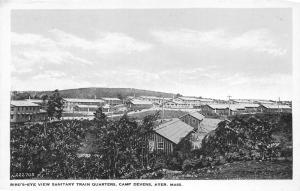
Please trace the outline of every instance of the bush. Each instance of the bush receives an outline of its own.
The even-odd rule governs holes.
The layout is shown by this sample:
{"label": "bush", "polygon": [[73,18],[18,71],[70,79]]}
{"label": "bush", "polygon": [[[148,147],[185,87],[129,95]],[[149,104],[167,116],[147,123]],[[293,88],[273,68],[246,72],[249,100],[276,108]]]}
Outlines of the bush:
{"label": "bush", "polygon": [[[226,160],[230,162],[232,161],[247,160],[267,160],[273,157],[277,157],[281,155],[283,148],[288,148],[289,146],[285,143],[291,139],[292,114],[282,113],[278,119],[278,114],[268,114],[246,115],[235,116],[231,118],[231,121],[224,121],[218,124],[217,128],[204,137],[201,150],[204,155],[212,157],[215,157],[219,155],[225,156]],[[292,155],[292,152],[286,152],[287,155]]]}
{"label": "bush", "polygon": [[167,168],[167,162],[165,158],[161,157],[157,159],[156,160],[154,164],[153,169],[154,170],[163,169]]}
{"label": "bush", "polygon": [[191,170],[194,166],[195,168],[195,164],[191,161],[193,160],[187,159],[183,162],[182,166],[182,170],[185,171]]}
{"label": "bush", "polygon": [[171,170],[181,170],[182,163],[175,157],[170,156],[167,163],[167,168]]}

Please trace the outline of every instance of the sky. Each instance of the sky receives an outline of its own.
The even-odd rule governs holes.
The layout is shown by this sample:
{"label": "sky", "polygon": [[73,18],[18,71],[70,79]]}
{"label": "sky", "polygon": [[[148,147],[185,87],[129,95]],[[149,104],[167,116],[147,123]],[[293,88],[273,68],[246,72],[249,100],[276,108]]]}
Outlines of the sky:
{"label": "sky", "polygon": [[47,90],[92,87],[133,88],[184,94],[186,96],[198,96],[225,99],[229,95],[233,98],[254,98],[292,100],[292,22],[290,9],[195,9],[110,9],[88,10],[12,10],[11,15],[11,68],[12,90]]}

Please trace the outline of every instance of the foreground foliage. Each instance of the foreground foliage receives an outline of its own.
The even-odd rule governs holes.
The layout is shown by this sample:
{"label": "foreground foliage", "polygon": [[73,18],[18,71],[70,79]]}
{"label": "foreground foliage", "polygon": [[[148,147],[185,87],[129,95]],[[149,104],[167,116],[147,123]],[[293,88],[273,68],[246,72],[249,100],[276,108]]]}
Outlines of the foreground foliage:
{"label": "foreground foliage", "polygon": [[[73,179],[120,178],[142,170],[148,165],[143,163],[143,150],[142,145],[144,144],[143,135],[149,131],[154,127],[154,122],[157,118],[158,114],[151,115],[144,118],[143,122],[139,124],[134,120],[128,118],[125,114],[119,121],[109,121],[100,108],[95,114],[95,121],[90,121],[68,120],[41,124],[27,125],[17,127],[11,129],[11,178],[21,178],[15,175],[19,173],[34,173],[34,178],[59,179]],[[81,147],[88,132],[96,136],[94,144],[96,148],[94,152],[87,155],[78,154]]]}
{"label": "foreground foliage", "polygon": [[64,179],[72,177],[76,178],[77,162],[80,162],[80,158],[78,161],[77,151],[83,138],[84,138],[89,126],[91,125],[89,121],[85,121],[69,120],[70,121],[55,122],[42,124],[37,124],[30,126],[21,126],[11,129],[11,175],[12,179],[17,173],[27,172],[25,173],[35,173],[34,177],[41,178],[64,178]]}
{"label": "foreground foliage", "polygon": [[202,141],[202,148],[198,150],[194,151],[194,157],[189,159],[183,163],[182,170],[188,171],[188,170],[212,166],[222,165],[229,162],[240,161],[250,161],[248,160],[264,161],[268,160],[270,161],[286,159],[291,161],[293,152],[292,141],[292,115],[289,113],[284,113],[280,114],[267,114],[247,115],[235,116],[229,121],[223,121],[219,123],[217,128],[204,137]]}
{"label": "foreground foliage", "polygon": [[[168,155],[161,153],[146,153],[144,135],[155,127],[159,112],[153,115],[145,116],[141,122],[130,118],[126,115],[115,121],[109,121],[100,108],[96,111],[94,121],[84,120],[68,120],[39,124],[18,126],[11,128],[11,179],[25,178],[52,179],[89,179],[156,178],[166,178],[163,169],[182,171],[187,175],[191,173],[197,174],[197,178],[205,178],[203,169],[213,171],[216,175],[210,177],[226,178],[225,173],[221,176],[217,175],[223,171],[213,170],[231,163],[235,164],[237,160],[244,162],[236,164],[249,164],[245,161],[264,161],[271,167],[274,161],[287,160],[288,167],[284,168],[286,174],[282,177],[290,177],[292,172],[291,164],[292,154],[292,114],[273,115],[236,116],[229,121],[219,123],[218,128],[211,132],[203,140],[202,149],[191,151],[191,146],[188,140],[184,140],[177,146],[172,154]],[[92,142],[93,150],[89,153],[79,153],[88,136],[92,134],[94,138]],[[19,173],[34,173],[33,177],[23,177],[15,176]],[[236,169],[229,178],[241,176]],[[271,177],[271,172],[265,177]],[[263,178],[263,173],[257,178]],[[245,172],[246,167],[241,167]],[[248,178],[256,178],[251,176]]]}

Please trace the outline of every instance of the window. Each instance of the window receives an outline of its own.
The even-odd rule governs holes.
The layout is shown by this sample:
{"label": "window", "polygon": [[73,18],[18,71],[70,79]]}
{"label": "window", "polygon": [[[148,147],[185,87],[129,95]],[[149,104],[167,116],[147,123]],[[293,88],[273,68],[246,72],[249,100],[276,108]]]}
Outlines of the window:
{"label": "window", "polygon": [[164,148],[164,143],[162,142],[158,142],[157,145],[157,149],[159,150],[163,150]]}
{"label": "window", "polygon": [[15,111],[14,110],[13,106],[12,108],[11,106],[11,112]]}
{"label": "window", "polygon": [[13,115],[11,115],[11,119],[13,119]]}

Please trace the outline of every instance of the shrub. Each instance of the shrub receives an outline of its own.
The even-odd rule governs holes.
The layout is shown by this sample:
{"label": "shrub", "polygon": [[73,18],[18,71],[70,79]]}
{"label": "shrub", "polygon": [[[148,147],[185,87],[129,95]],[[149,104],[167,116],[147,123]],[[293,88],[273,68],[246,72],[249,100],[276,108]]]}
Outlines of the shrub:
{"label": "shrub", "polygon": [[191,170],[194,166],[195,167],[193,162],[189,159],[187,159],[183,162],[182,166],[182,170],[185,171]]}

